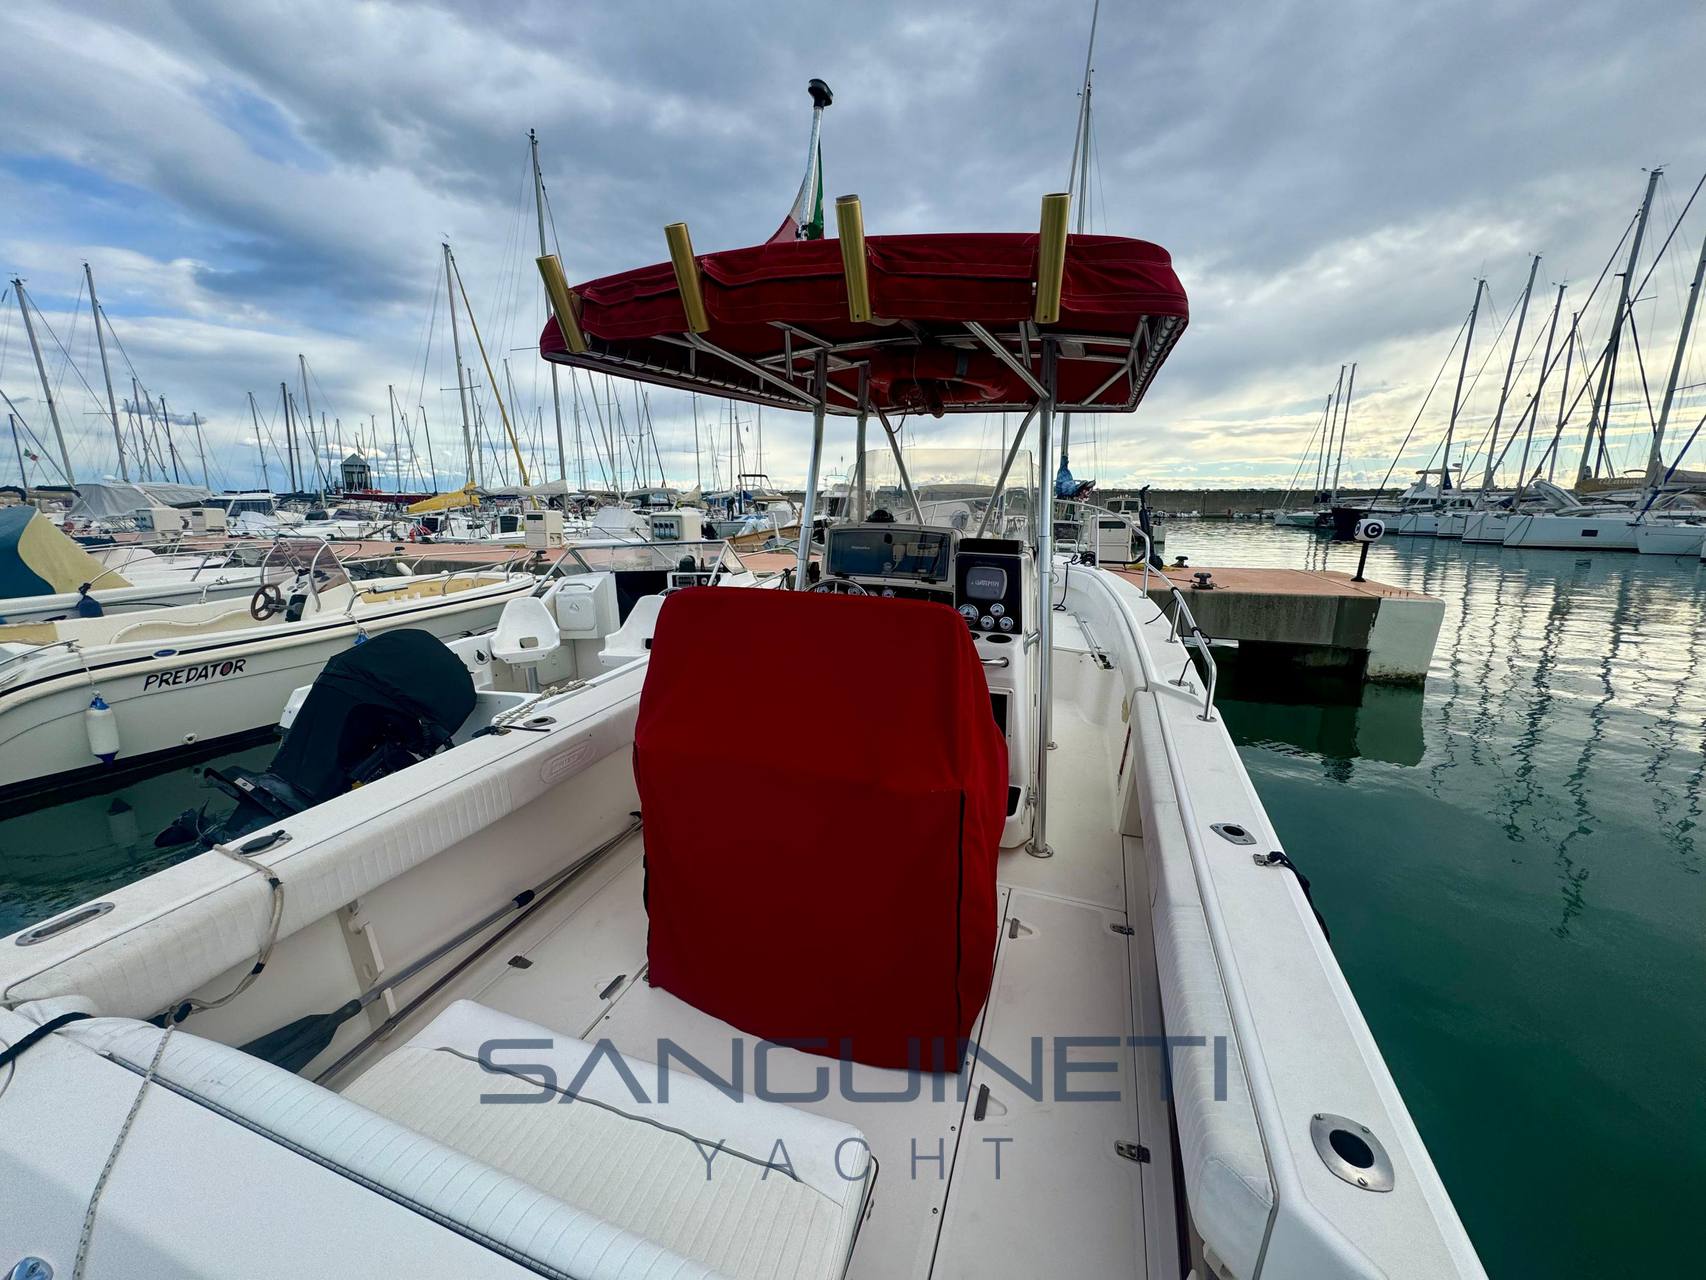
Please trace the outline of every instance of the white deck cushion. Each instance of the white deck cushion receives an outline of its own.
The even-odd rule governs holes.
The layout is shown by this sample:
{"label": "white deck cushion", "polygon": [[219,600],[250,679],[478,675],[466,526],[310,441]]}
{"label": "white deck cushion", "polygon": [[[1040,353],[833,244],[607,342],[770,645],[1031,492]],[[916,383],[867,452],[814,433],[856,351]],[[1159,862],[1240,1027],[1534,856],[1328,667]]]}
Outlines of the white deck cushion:
{"label": "white deck cushion", "polygon": [[[156,1087],[170,1087],[232,1116],[243,1123],[546,1274],[581,1280],[720,1280],[713,1271],[528,1184],[313,1083],[227,1046],[179,1030],[172,1035],[158,1069]],[[141,1072],[152,1059],[163,1035],[159,1028],[129,1019],[99,1018],[68,1024],[57,1033]],[[41,1023],[76,1003],[55,1001],[20,1007],[18,1013]],[[243,1171],[234,1168],[229,1175],[240,1184]]]}
{"label": "white deck cushion", "polygon": [[[456,1002],[409,1043],[395,1050],[349,1087],[347,1097],[626,1230],[737,1280],[832,1280],[845,1270],[869,1184],[869,1151],[859,1131],[836,1121],[744,1095],[735,1098],[699,1076],[613,1053],[471,1002]],[[498,1041],[539,1043],[488,1049],[482,1066],[482,1046]],[[481,1102],[482,1096],[527,1099],[528,1104]]]}

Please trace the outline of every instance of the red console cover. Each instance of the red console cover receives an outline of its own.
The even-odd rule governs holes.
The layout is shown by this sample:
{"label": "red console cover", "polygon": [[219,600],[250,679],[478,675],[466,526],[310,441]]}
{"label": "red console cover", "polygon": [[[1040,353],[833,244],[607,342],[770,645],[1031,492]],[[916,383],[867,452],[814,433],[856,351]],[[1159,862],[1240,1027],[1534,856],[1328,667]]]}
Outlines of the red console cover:
{"label": "red console cover", "polygon": [[996,947],[996,858],[1006,807],[1007,755],[974,645],[959,615],[943,604],[757,589],[697,588],[669,596],[658,620],[636,728],[634,763],[645,829],[649,981],[749,1034],[825,1055],[886,1067],[955,1070],[988,992]]}

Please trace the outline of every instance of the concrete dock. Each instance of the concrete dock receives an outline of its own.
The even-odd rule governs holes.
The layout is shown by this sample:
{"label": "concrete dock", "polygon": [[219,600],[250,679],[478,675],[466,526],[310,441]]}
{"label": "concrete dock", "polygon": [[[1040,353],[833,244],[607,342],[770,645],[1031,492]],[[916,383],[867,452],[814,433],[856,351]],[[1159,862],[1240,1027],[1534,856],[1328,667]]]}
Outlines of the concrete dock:
{"label": "concrete dock", "polygon": [[[1320,669],[1337,669],[1375,681],[1420,684],[1425,678],[1443,620],[1444,602],[1439,598],[1371,580],[1355,583],[1350,575],[1339,571],[1268,568],[1209,568],[1201,566],[1150,573],[1149,596],[1161,607],[1171,605],[1171,587],[1178,586],[1199,626],[1213,639],[1238,641],[1242,660],[1274,660]],[[1142,571],[1120,570],[1130,581],[1142,583]],[[1198,574],[1208,573],[1211,587],[1198,586]]]}

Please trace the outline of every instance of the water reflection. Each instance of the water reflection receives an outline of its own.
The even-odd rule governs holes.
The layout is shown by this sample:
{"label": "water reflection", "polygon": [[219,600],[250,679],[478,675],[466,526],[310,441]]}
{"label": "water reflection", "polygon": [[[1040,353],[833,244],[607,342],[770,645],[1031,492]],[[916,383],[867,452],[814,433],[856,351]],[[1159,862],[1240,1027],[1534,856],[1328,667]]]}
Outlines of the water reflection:
{"label": "water reflection", "polygon": [[[1286,847],[1306,863],[1345,971],[1491,1274],[1634,1274],[1671,1265],[1680,1225],[1694,1219],[1690,1189],[1706,1176],[1706,1111],[1698,1106],[1698,1064],[1706,1059],[1706,875],[1701,874],[1702,785],[1706,782],[1706,683],[1699,678],[1706,571],[1692,559],[1538,551],[1395,539],[1371,550],[1369,576],[1442,597],[1447,614],[1425,690],[1388,708],[1378,693],[1229,686],[1223,709]],[[1206,568],[1231,563],[1354,570],[1355,550],[1284,530],[1179,521],[1170,528],[1168,550]]]}
{"label": "water reflection", "polygon": [[109,794],[86,797],[0,820],[0,937],[133,881],[182,859],[183,850],[156,850],[153,838],[185,808],[202,803],[212,795],[201,777],[205,767],[238,764],[264,769],[277,746],[271,741],[214,760],[132,782]]}
{"label": "water reflection", "polygon": [[1410,767],[1420,763],[1424,754],[1423,716],[1424,696],[1421,688],[1364,683],[1335,676],[1294,672],[1281,683],[1265,672],[1244,669],[1235,651],[1217,655],[1221,678],[1218,702],[1238,744],[1289,749],[1336,762],[1367,758]]}

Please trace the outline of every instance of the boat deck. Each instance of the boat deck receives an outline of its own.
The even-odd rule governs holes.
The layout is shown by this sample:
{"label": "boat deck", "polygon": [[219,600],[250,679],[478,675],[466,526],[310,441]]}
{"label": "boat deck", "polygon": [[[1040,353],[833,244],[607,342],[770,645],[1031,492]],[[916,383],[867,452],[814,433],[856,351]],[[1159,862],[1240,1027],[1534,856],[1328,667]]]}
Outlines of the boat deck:
{"label": "boat deck", "polygon": [[[851,1065],[789,1049],[768,1050],[762,1067],[769,1097],[798,1090],[800,1107],[856,1126],[866,1135],[879,1169],[872,1206],[851,1261],[851,1280],[990,1275],[1147,1275],[1142,1179],[1170,1176],[1165,1163],[1142,1165],[1115,1153],[1115,1140],[1140,1141],[1132,1050],[1091,1045],[1071,1052],[1074,1071],[1060,1075],[1058,1037],[1131,1037],[1134,1033],[1126,936],[1124,852],[1106,820],[1112,801],[1096,728],[1068,705],[1057,711],[1050,835],[1057,856],[1039,861],[1020,849],[1002,851],[999,867],[1001,926],[993,988],[977,1032],[978,1043],[1017,1076],[1044,1084],[1039,1101],[987,1062],[969,1062],[956,1079]],[[721,1074],[731,1067],[731,1041],[741,1046],[748,1090],[754,1088],[753,1038],[646,983],[643,833],[636,834],[462,977],[422,1018],[463,997],[580,1039],[608,1039],[622,1054],[656,1063],[664,1039]],[[1063,1090],[1112,1097],[1060,1105]]]}

